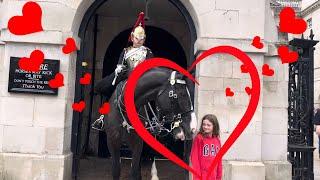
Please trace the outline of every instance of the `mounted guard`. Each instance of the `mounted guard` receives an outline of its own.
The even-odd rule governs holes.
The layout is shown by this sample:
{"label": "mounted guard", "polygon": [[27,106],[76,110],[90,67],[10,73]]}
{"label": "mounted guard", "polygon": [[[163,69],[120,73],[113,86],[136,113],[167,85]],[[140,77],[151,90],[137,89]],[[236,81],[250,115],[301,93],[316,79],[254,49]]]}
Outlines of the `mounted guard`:
{"label": "mounted guard", "polygon": [[[144,13],[142,11],[139,15],[137,20],[129,36],[128,43],[129,47],[123,49],[122,53],[120,55],[117,66],[114,72],[110,75],[106,77],[99,81],[95,87],[96,92],[100,93],[104,95],[105,101],[109,101],[110,98],[119,83],[127,79],[131,71],[139,64],[145,60],[153,57],[152,51],[148,47],[144,46],[146,38],[145,27],[144,17]],[[103,118],[102,114],[99,119],[98,119],[92,124],[92,128],[98,130],[102,130],[104,125]]]}
{"label": "mounted guard", "polygon": [[[131,163],[130,180],[141,180],[141,155],[143,148],[143,141],[133,129],[126,117],[125,107],[123,101],[123,93],[126,80],[134,68],[139,64],[145,60],[153,57],[151,50],[143,45],[146,37],[144,28],[143,13],[140,13],[139,17],[131,33],[129,38],[133,45],[124,49],[122,52],[115,72],[111,75],[101,80],[96,87],[96,91],[105,95],[110,104],[110,112],[104,117],[103,115],[93,123],[93,128],[105,131],[107,138],[107,146],[112,158],[112,172],[113,180],[119,180],[121,167],[120,160],[120,149],[122,144],[125,143],[131,151],[132,160]],[[196,128],[197,122],[189,91],[186,83],[188,79],[181,74],[169,68],[160,67],[151,69],[143,74],[137,83],[135,91],[135,104],[137,108],[140,120],[144,124],[146,129],[155,136],[171,135],[178,140],[191,140]],[[153,177],[156,179],[157,175],[154,164],[152,172]],[[150,101],[155,103],[155,108],[151,105]],[[187,150],[184,157],[189,157]],[[104,121],[106,123],[104,128]]]}

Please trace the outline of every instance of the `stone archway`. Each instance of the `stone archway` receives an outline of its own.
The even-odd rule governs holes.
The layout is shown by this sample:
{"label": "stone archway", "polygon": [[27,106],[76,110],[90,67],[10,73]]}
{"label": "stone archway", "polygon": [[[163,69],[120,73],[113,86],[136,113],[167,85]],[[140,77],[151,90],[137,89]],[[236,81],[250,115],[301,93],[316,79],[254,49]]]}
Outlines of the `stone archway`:
{"label": "stone archway", "polygon": [[[76,15],[73,22],[72,28],[74,35],[77,34],[80,42],[81,41],[80,49],[77,54],[77,58],[75,67],[76,71],[74,75],[76,80],[74,90],[75,88],[74,101],[75,103],[83,99],[85,95],[78,81],[85,70],[81,65],[83,61],[87,61],[88,57],[85,53],[91,48],[87,44],[88,35],[87,31],[88,29],[95,30],[92,27],[94,23],[96,14],[98,14],[103,18],[108,19],[108,15],[103,14],[100,10],[107,4],[114,0],[97,0],[93,2],[91,1],[82,2],[78,4]],[[179,42],[185,46],[183,48],[186,53],[187,61],[186,65],[189,66],[194,58],[194,44],[197,37],[196,29],[194,23],[193,19],[190,14],[183,3],[178,0],[168,0],[167,4],[174,8],[177,13],[184,19],[185,24],[185,28],[186,32],[184,42]],[[81,138],[79,132],[81,128],[81,122],[83,121],[83,117],[80,113],[74,112],[72,119],[72,146],[71,148],[75,158],[73,160],[73,176],[76,176],[78,167],[79,158],[77,158],[81,153],[81,148],[79,148],[79,142]],[[172,25],[163,23],[165,21],[154,21],[149,24],[164,29],[169,28],[173,28],[168,32],[176,36],[178,36],[177,30],[174,29]],[[136,17],[136,13],[133,14],[131,19],[117,27],[117,31],[127,29],[131,27]],[[107,42],[100,43],[101,47],[106,47],[112,42],[105,41]],[[121,22],[125,19],[120,17],[114,21]],[[192,5],[188,5],[188,9],[192,9]],[[176,38],[180,40],[184,38]],[[111,30],[110,33],[114,33]],[[90,69],[90,62],[89,67]]]}
{"label": "stone archway", "polygon": [[[90,19],[93,15],[96,10],[103,4],[107,2],[109,0],[78,0],[78,1],[74,6],[76,10],[72,25],[71,30],[75,36],[82,38],[84,34],[83,30],[80,30],[86,28]],[[167,0],[171,3],[184,15],[186,20],[188,23],[190,29],[194,29],[194,34],[195,38],[199,33],[199,22],[196,11],[195,10],[192,4],[189,2],[178,0]]]}

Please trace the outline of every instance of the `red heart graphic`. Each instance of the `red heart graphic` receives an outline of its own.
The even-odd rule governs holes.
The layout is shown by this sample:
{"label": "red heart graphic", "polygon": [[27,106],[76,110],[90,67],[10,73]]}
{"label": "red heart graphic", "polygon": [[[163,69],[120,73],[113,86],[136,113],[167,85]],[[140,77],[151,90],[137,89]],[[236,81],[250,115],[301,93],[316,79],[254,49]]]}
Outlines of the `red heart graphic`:
{"label": "red heart graphic", "polygon": [[292,63],[297,61],[298,57],[298,53],[294,51],[293,52],[289,52],[289,48],[286,46],[279,46],[278,49],[278,54],[282,62],[282,64],[287,63]]}
{"label": "red heart graphic", "polygon": [[[124,97],[127,114],[130,121],[138,135],[150,146],[161,154],[175,163],[186,170],[190,171],[198,177],[201,175],[183,161],[173,153],[160,143],[147,131],[138,116],[134,101],[134,93],[137,82],[140,76],[146,71],[154,67],[160,67],[158,66],[168,67],[176,70],[183,74],[192,80],[197,83],[190,74],[181,67],[173,62],[169,60],[160,58],[153,58],[139,64],[132,72],[128,79],[127,84],[125,88],[125,97]],[[255,66],[250,57],[240,50],[236,48],[229,46],[220,46],[208,50],[201,54],[192,65],[189,69],[189,71],[193,69],[197,63],[198,63],[208,56],[218,53],[225,53],[230,54],[234,56],[243,62],[248,68],[252,83],[252,93],[248,107],[245,113],[236,127],[219,151],[216,156],[208,170],[207,180],[209,179],[212,172],[222,158],[222,157],[245,129],[251,120],[256,110],[259,101],[260,93],[260,82],[259,75]]]}
{"label": "red heart graphic", "polygon": [[62,50],[64,54],[68,54],[76,50],[77,50],[76,44],[73,38],[69,38],[66,40],[66,44],[62,49]]}
{"label": "red heart graphic", "polygon": [[41,26],[42,11],[40,6],[35,2],[27,2],[23,7],[23,8],[22,12],[23,16],[15,16],[11,18],[8,22],[8,28],[11,33],[17,35],[24,35],[33,33],[43,31],[42,24]]}
{"label": "red heart graphic", "polygon": [[241,72],[244,73],[248,73],[249,72],[246,66],[245,65],[241,65]]}
{"label": "red heart graphic", "polygon": [[274,74],[274,70],[270,68],[268,64],[264,64],[262,68],[262,74],[268,76],[273,76]]}
{"label": "red heart graphic", "polygon": [[79,103],[74,103],[72,106],[73,110],[78,112],[82,112],[84,109],[86,105],[84,101],[80,101]]}
{"label": "red heart graphic", "polygon": [[246,87],[245,90],[248,95],[250,95],[252,90],[251,89],[250,87]]}
{"label": "red heart graphic", "polygon": [[260,39],[261,40],[259,36],[255,36],[251,44],[252,45],[257,48],[260,49],[261,49],[265,46],[263,45],[265,44],[261,43]]}
{"label": "red heart graphic", "polygon": [[110,104],[107,102],[103,104],[101,108],[99,108],[99,113],[102,114],[108,114],[110,111]]}
{"label": "red heart graphic", "polygon": [[230,97],[234,96],[234,92],[232,91],[231,90],[229,87],[225,89],[225,92],[227,97],[230,96]]}
{"label": "red heart graphic", "polygon": [[299,34],[303,33],[306,29],[307,27],[307,23],[302,19],[298,19],[296,18],[294,9],[290,7],[286,7],[282,9],[280,13],[280,31],[283,32],[295,34]]}
{"label": "red heart graphic", "polygon": [[58,72],[55,76],[55,78],[51,80],[49,80],[49,87],[54,88],[58,88],[64,86],[64,78],[63,74],[59,73]]}
{"label": "red heart graphic", "polygon": [[28,58],[24,57],[19,60],[18,65],[20,69],[27,71],[38,72],[40,71],[40,67],[44,60],[44,55],[42,51],[38,50],[35,50],[31,53],[30,58]]}
{"label": "red heart graphic", "polygon": [[90,84],[91,78],[91,74],[89,73],[87,73],[83,76],[85,77],[80,78],[80,84],[85,85],[86,85]]}

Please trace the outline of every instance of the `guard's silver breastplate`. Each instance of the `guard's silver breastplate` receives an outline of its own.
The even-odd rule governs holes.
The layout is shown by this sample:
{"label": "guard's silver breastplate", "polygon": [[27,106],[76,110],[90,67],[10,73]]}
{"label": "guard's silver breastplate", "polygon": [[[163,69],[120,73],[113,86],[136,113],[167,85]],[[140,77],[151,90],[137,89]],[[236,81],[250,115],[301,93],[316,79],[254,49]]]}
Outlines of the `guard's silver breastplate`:
{"label": "guard's silver breastplate", "polygon": [[132,70],[140,63],[146,59],[147,51],[147,49],[146,48],[142,46],[143,47],[141,47],[137,49],[133,49],[135,48],[128,50],[128,51],[125,55],[125,59],[128,65],[128,67],[131,71]]}

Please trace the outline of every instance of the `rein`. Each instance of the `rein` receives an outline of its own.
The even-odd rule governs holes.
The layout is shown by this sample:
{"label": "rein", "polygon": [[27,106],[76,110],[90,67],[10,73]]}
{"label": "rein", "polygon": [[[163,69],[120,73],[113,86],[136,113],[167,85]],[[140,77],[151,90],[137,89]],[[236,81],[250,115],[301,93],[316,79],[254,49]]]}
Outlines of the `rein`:
{"label": "rein", "polygon": [[[185,87],[188,94],[188,98],[191,106],[190,110],[180,113],[173,113],[173,116],[168,120],[166,116],[162,116],[161,121],[158,118],[153,107],[151,106],[150,102],[143,107],[146,114],[146,117],[145,117],[139,113],[139,118],[145,122],[145,128],[150,131],[154,135],[160,135],[162,131],[166,133],[161,136],[165,136],[170,133],[174,129],[180,127],[182,122],[182,118],[185,114],[190,113],[193,109],[191,98],[189,91],[187,87]],[[173,71],[168,82],[165,86],[165,88],[158,93],[157,98],[161,96],[170,88],[168,96],[170,100],[171,109],[177,109],[178,105],[178,95],[175,89],[175,84],[186,84],[186,80],[178,79],[176,77],[176,71]],[[123,96],[124,89],[126,82],[119,84],[116,89],[116,98],[114,102],[117,106],[123,120],[122,126],[127,129],[129,134],[131,129],[134,129],[127,119],[125,114],[126,112],[124,107]],[[162,110],[157,107],[156,106],[156,110],[159,114]],[[153,117],[151,118],[149,117],[148,108]],[[170,128],[165,127],[165,124],[168,124],[169,121],[170,125]]]}

